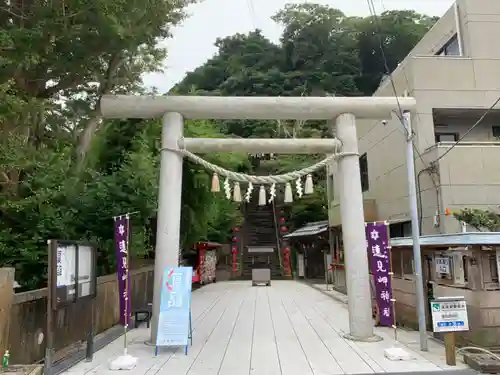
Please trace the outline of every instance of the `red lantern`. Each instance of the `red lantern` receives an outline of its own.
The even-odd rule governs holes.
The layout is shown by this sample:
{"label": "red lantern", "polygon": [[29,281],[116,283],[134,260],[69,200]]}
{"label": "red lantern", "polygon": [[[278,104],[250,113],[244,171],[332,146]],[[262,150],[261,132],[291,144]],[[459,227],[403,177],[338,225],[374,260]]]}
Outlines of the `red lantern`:
{"label": "red lantern", "polygon": [[238,251],[237,247],[232,247],[232,253],[234,254],[238,252]]}
{"label": "red lantern", "polygon": [[285,218],[283,217],[280,218],[280,223],[283,224],[285,223]]}
{"label": "red lantern", "polygon": [[236,253],[233,253],[232,266],[232,270],[234,274],[236,272],[237,264],[237,257]]}
{"label": "red lantern", "polygon": [[232,242],[237,242],[238,238],[237,240],[237,237],[232,237]]}
{"label": "red lantern", "polygon": [[286,233],[288,230],[286,226],[281,226],[280,230],[282,233]]}
{"label": "red lantern", "polygon": [[239,232],[240,230],[240,228],[236,227],[234,229],[233,227],[233,232]]}

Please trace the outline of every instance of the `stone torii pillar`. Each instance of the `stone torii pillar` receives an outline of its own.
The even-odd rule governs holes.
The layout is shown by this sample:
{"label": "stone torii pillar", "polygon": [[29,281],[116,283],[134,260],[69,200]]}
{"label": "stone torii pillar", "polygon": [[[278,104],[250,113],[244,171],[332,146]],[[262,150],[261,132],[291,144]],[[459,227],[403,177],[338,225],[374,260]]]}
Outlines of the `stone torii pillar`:
{"label": "stone torii pillar", "polygon": [[267,152],[280,153],[301,153],[305,154],[332,153],[338,144],[338,140],[326,139],[183,139],[184,119],[321,120],[336,120],[337,136],[346,155],[341,157],[338,163],[340,182],[340,202],[344,240],[350,331],[348,337],[354,340],[370,341],[375,339],[372,321],[371,295],[364,223],[363,200],[361,188],[356,123],[356,117],[363,119],[388,119],[395,110],[415,110],[414,98],[376,97],[204,97],[186,96],[105,96],[100,103],[104,118],[163,118],[163,123],[158,212],[153,313],[151,332],[151,341],[155,343],[158,325],[162,275],[165,268],[178,266],[182,184],[182,156],[178,151],[180,147],[194,153],[203,152],[228,152],[235,151],[251,153]]}

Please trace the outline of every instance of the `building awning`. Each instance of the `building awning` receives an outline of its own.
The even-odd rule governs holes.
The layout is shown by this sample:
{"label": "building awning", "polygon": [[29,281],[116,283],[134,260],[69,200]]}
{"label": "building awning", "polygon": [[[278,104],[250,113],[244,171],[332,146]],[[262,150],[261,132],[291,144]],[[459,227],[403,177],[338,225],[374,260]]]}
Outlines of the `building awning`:
{"label": "building awning", "polygon": [[[500,232],[465,232],[463,233],[459,233],[435,235],[430,235],[420,236],[420,246],[449,246],[478,245],[493,246],[497,245],[500,246]],[[392,238],[390,241],[392,247],[413,247],[413,239],[410,237],[403,237],[401,238]]]}
{"label": "building awning", "polygon": [[293,232],[288,234],[283,237],[285,238],[295,238],[300,237],[313,236],[328,231],[329,226],[328,221],[321,221],[319,222],[315,222],[309,223]]}

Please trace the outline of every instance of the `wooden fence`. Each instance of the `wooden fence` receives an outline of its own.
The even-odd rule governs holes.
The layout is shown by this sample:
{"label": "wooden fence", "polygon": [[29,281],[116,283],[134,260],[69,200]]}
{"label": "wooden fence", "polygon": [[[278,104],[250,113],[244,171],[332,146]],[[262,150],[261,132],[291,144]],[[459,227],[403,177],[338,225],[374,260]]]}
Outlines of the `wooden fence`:
{"label": "wooden fence", "polygon": [[[94,302],[94,310],[90,301],[80,301],[58,310],[55,316],[55,348],[57,352],[86,339],[87,332],[93,315],[94,322],[93,327],[95,333],[100,333],[119,323],[118,286],[116,274],[98,277],[97,288],[97,296]],[[12,364],[31,364],[41,361],[45,356],[46,330],[47,288],[15,294],[13,299],[10,316],[10,325],[8,345],[10,352],[10,360]],[[132,309],[144,307],[152,301],[153,289],[153,267],[149,266],[131,271],[131,287]]]}

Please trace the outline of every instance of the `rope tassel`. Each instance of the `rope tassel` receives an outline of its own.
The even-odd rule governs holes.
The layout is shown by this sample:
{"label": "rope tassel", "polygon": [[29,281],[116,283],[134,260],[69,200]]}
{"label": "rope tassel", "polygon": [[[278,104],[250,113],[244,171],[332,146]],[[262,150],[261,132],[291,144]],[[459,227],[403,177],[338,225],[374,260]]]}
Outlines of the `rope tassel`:
{"label": "rope tassel", "polygon": [[[170,150],[179,153],[192,161],[213,172],[211,191],[216,192],[221,190],[219,179],[219,175],[226,177],[223,185],[225,194],[228,199],[234,199],[229,181],[248,184],[248,188],[244,198],[246,202],[250,201],[253,184],[261,185],[259,193],[259,205],[266,205],[266,196],[265,185],[280,184],[286,184],[295,181],[295,188],[298,198],[302,197],[303,193],[312,194],[314,190],[313,187],[312,174],[332,162],[339,158],[347,156],[359,156],[358,152],[341,152],[339,145],[335,151],[324,159],[310,166],[297,171],[290,172],[278,175],[261,176],[251,175],[230,171],[207,161],[185,149],[180,149]],[[305,191],[303,191],[301,178],[306,176]],[[293,199],[293,193],[290,201],[288,195],[286,200],[291,202]],[[241,187],[239,196],[241,196]]]}
{"label": "rope tassel", "polygon": [[304,194],[311,194],[314,192],[312,176],[311,174],[307,174],[304,190]]}
{"label": "rope tassel", "polygon": [[293,201],[293,194],[291,185],[288,181],[288,183],[286,183],[284,197],[284,203],[292,203]]}
{"label": "rope tassel", "polygon": [[233,201],[236,202],[241,202],[242,200],[241,191],[240,186],[238,182],[236,182],[234,183],[233,192]]}
{"label": "rope tassel", "polygon": [[260,186],[259,195],[259,200],[258,205],[261,206],[265,206],[266,204],[266,191],[264,185],[262,185]]}
{"label": "rope tassel", "polygon": [[211,192],[220,192],[220,185],[219,178],[217,173],[213,173],[212,180],[211,188]]}

